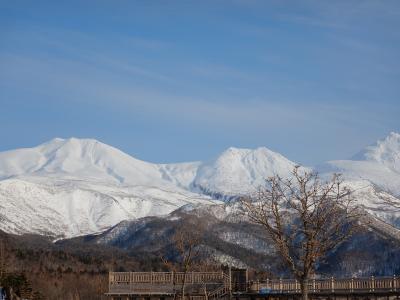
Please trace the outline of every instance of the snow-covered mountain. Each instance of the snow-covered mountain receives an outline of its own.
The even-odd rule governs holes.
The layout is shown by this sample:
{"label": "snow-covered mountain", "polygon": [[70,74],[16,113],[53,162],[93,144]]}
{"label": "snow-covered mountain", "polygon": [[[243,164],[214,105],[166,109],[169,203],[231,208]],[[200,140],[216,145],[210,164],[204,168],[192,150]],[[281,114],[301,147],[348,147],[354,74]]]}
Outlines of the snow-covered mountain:
{"label": "snow-covered mountain", "polygon": [[353,157],[353,160],[363,160],[376,162],[381,164],[392,170],[393,172],[400,173],[400,133],[391,132],[385,139],[377,141],[375,144],[367,147]]}
{"label": "snow-covered mountain", "polygon": [[36,147],[0,152],[0,229],[13,233],[31,232],[66,237],[99,232],[124,220],[131,220],[147,216],[165,215],[183,205],[190,203],[216,203],[209,195],[233,195],[242,194],[257,188],[265,178],[274,174],[287,176],[295,164],[282,156],[265,148],[260,148],[255,150],[230,148],[216,159],[208,163],[194,162],[174,164],[155,164],[139,160],[115,148],[95,140],[71,138],[67,139],[57,138]]}
{"label": "snow-covered mountain", "polygon": [[[283,177],[288,177],[296,164],[281,155],[266,148],[250,149],[229,148],[214,159],[207,162],[193,162],[174,164],[155,164],[139,160],[115,148],[94,140],[70,138],[71,139],[54,139],[37,147],[0,152],[0,229],[13,233],[31,232],[63,237],[67,237],[100,232],[124,220],[134,220],[142,217],[165,215],[186,204],[215,204],[218,200],[253,192],[264,183],[265,178],[277,174]],[[331,161],[317,168],[324,176],[328,176],[333,172],[342,172],[347,184],[353,187],[360,202],[373,215],[395,225],[399,225],[400,212],[395,211],[383,203],[383,199],[399,200],[393,196],[400,195],[400,134],[392,133],[385,139],[359,153],[353,160]]]}
{"label": "snow-covered mountain", "polygon": [[350,160],[340,160],[330,161],[318,167],[319,171],[323,173],[330,173],[335,172],[342,173],[347,180],[365,180],[394,195],[400,196],[400,134],[392,132],[389,136],[373,145],[367,147],[356,155]]}
{"label": "snow-covered mountain", "polygon": [[191,164],[179,164],[168,167],[150,163],[139,160],[132,157],[115,148],[92,139],[78,139],[74,138],[66,139],[61,139],[57,138],[33,148],[22,149],[0,153],[0,179],[21,175],[26,175],[30,174],[42,176],[68,179],[75,178],[84,179],[92,181],[117,184],[122,185],[139,185],[162,186],[169,185],[164,175],[173,172],[179,172],[182,178],[175,176],[180,180],[185,180],[185,174],[184,170],[190,169]]}
{"label": "snow-covered mountain", "polygon": [[248,149],[240,149],[231,147],[225,151],[213,161],[201,164],[194,179],[192,186],[207,194],[216,195],[235,196],[253,192],[260,186],[265,185],[265,179],[274,175],[279,175],[283,177],[289,176],[296,164],[283,156],[264,147],[258,148],[254,150]]}
{"label": "snow-covered mountain", "polygon": [[210,197],[193,193],[180,187],[187,184],[193,176],[193,168],[197,167],[197,163],[166,165],[158,165],[138,160],[112,147],[94,140],[70,138],[70,139],[55,139],[33,148],[22,149],[0,153],[0,229],[13,233],[29,232],[68,237],[102,231],[123,220],[130,220],[150,215],[161,215],[166,214],[187,203],[211,203]]}

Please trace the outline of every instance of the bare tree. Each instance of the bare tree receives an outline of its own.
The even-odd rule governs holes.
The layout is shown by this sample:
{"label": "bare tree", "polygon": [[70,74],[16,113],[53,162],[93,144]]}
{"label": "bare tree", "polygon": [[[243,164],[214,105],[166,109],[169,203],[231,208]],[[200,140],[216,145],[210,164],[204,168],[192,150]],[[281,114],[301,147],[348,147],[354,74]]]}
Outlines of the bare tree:
{"label": "bare tree", "polygon": [[292,173],[292,178],[284,179],[276,175],[267,179],[265,188],[260,189],[256,197],[243,198],[241,202],[243,211],[253,223],[261,225],[272,241],[278,253],[300,283],[303,300],[308,300],[308,280],[315,271],[316,263],[322,261],[328,253],[350,237],[358,227],[358,222],[361,212],[357,207],[349,189],[343,185],[340,175],[334,175],[328,182],[323,182],[316,173],[303,171],[297,166]]}
{"label": "bare tree", "polygon": [[187,273],[191,271],[198,262],[200,250],[199,246],[201,242],[201,235],[197,232],[191,231],[187,228],[179,228],[175,233],[172,238],[173,243],[174,247],[178,254],[177,260],[176,264],[162,257],[164,264],[171,270],[175,273],[180,271],[182,274],[182,280],[176,283],[176,278],[173,279],[174,289],[177,284],[181,284],[181,299],[184,300],[185,296]]}

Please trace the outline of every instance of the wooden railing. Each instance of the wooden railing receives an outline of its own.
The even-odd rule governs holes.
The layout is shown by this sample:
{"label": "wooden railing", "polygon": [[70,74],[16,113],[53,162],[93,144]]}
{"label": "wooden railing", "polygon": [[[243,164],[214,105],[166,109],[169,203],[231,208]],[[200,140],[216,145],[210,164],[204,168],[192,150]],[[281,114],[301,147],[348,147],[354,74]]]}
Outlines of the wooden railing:
{"label": "wooden railing", "polygon": [[[312,293],[357,292],[400,291],[400,278],[395,276],[391,277],[382,277],[374,278],[376,277],[362,278],[345,278],[337,279],[333,278],[325,279],[313,279],[309,280],[308,285],[309,292]],[[300,283],[296,280],[280,279],[276,279],[274,280],[268,280],[264,282],[255,282],[250,287],[250,291],[257,292],[263,291],[269,293],[301,293]]]}
{"label": "wooden railing", "polygon": [[[111,272],[109,275],[109,294],[117,293],[122,294],[173,294],[178,291],[184,280],[187,285],[196,284],[200,284],[204,285],[209,284],[215,289],[208,292],[209,299],[215,299],[228,294],[231,290],[231,286],[230,277],[222,272],[191,272],[187,273],[177,272]],[[308,281],[308,289],[310,293],[351,293],[400,292],[400,277],[391,277],[347,278],[334,279],[336,278],[318,279],[312,279]],[[300,282],[293,279],[274,279],[263,282],[256,282],[249,284],[249,293],[297,294],[301,292]]]}
{"label": "wooden railing", "polygon": [[227,276],[222,272],[190,272],[186,273],[180,272],[109,272],[109,293],[132,293],[155,294],[168,294],[174,292],[174,288],[180,286],[185,281],[186,285],[195,284],[220,284],[227,285]]}
{"label": "wooden railing", "polygon": [[218,288],[208,293],[208,298],[211,299],[216,299],[221,297],[229,293],[229,287],[225,285],[223,285]]}
{"label": "wooden railing", "polygon": [[156,284],[169,283],[182,283],[185,277],[185,282],[189,284],[194,283],[218,283],[224,280],[226,275],[222,272],[187,272],[186,274],[182,272],[109,272],[109,279],[110,283],[152,283]]}

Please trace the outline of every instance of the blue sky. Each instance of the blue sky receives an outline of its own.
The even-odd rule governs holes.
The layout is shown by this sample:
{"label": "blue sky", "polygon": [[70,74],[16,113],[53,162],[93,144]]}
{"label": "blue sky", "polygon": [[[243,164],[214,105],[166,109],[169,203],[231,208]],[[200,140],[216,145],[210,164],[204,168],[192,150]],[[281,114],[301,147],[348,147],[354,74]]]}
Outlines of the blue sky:
{"label": "blue sky", "polygon": [[348,158],[365,146],[393,131],[400,131],[400,2],[375,0],[353,1],[260,1],[254,0],[212,1],[21,1],[0,1],[0,151],[21,147],[34,146],[55,137],[91,137],[112,145],[140,159],[156,162],[172,162],[209,159],[230,146],[251,148],[265,146],[303,164],[316,164],[326,160]]}

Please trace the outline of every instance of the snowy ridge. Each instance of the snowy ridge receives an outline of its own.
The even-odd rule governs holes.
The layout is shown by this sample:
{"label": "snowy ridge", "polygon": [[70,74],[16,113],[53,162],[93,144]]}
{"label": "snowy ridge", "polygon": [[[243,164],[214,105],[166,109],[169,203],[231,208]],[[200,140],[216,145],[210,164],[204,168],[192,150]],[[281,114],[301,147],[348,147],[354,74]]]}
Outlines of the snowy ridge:
{"label": "snowy ridge", "polygon": [[391,132],[385,139],[377,141],[377,143],[371,146],[366,147],[365,149],[353,157],[353,160],[363,160],[380,163],[380,164],[384,165],[392,171],[400,174],[400,133]]}
{"label": "snowy ridge", "polygon": [[164,215],[188,203],[213,203],[205,197],[176,189],[162,189],[146,186],[124,187],[86,182],[72,182],[68,180],[62,180],[37,177],[33,178],[16,178],[0,181],[0,219],[4,221],[0,223],[0,229],[12,233],[35,233],[65,237],[70,237],[99,232],[104,230],[124,220],[131,220],[147,216]]}
{"label": "snowy ridge", "polygon": [[115,148],[91,139],[81,139],[71,138],[66,140],[57,138],[34,148],[22,149],[0,153],[0,178],[5,178],[14,176],[30,174],[69,178],[73,177],[119,184],[163,184],[165,180],[163,180],[161,174],[157,165],[138,160],[130,156]]}
{"label": "snowy ridge", "polygon": [[198,169],[202,162],[190,162],[188,163],[166,164],[160,164],[159,169],[162,175],[162,178],[173,183],[182,188],[189,189],[191,184],[195,177]]}
{"label": "snowy ridge", "polygon": [[[70,237],[103,231],[125,220],[134,220],[142,217],[167,215],[178,208],[195,211],[201,209],[213,214],[218,218],[224,218],[232,215],[228,208],[214,208],[209,211],[209,204],[221,203],[215,199],[224,199],[253,192],[265,182],[265,178],[275,175],[288,177],[296,164],[283,156],[266,148],[248,149],[229,148],[213,160],[204,163],[198,162],[171,164],[155,164],[139,160],[115,148],[92,139],[63,139],[57,138],[36,147],[0,152],[0,229],[12,233],[38,233],[61,237]],[[357,198],[370,214],[392,225],[399,226],[400,213],[385,205],[383,200],[400,201],[396,196],[400,195],[400,174],[399,169],[400,135],[392,132],[388,137],[365,149],[356,156],[357,160],[330,161],[316,168],[323,176],[329,176],[334,172],[342,173],[348,185],[356,191]],[[312,170],[303,166],[303,170]]]}
{"label": "snowy ridge", "polygon": [[363,208],[372,216],[375,218],[392,225],[400,229],[400,209],[396,209],[388,203],[397,203],[400,207],[400,199],[376,187],[366,180],[359,181],[346,181],[345,183],[353,192],[353,197],[357,198],[357,203]]}
{"label": "snowy ridge", "polygon": [[297,164],[287,159],[278,153],[272,151],[264,147],[253,150],[247,149],[229,148],[216,159],[209,163],[201,164],[193,183],[193,186],[207,193],[211,194],[216,193],[224,195],[235,196],[254,192],[260,186],[264,185],[266,178],[275,175],[279,175],[283,177],[288,177],[291,173]]}
{"label": "snowy ridge", "polygon": [[37,233],[61,237],[69,237],[100,232],[124,220],[131,220],[147,216],[164,215],[184,205],[192,203],[214,203],[209,197],[195,193],[183,188],[192,179],[197,163],[162,165],[154,164],[138,160],[117,149],[92,139],[61,139],[57,138],[36,147],[4,152],[0,154],[0,229],[12,233]]}
{"label": "snowy ridge", "polygon": [[347,180],[353,180],[357,181],[362,180],[366,180],[384,190],[397,196],[400,196],[400,134],[392,132],[389,136],[373,145],[367,147],[353,158],[355,160],[342,160],[330,161],[316,168],[322,173],[330,173],[335,172],[342,173]]}

